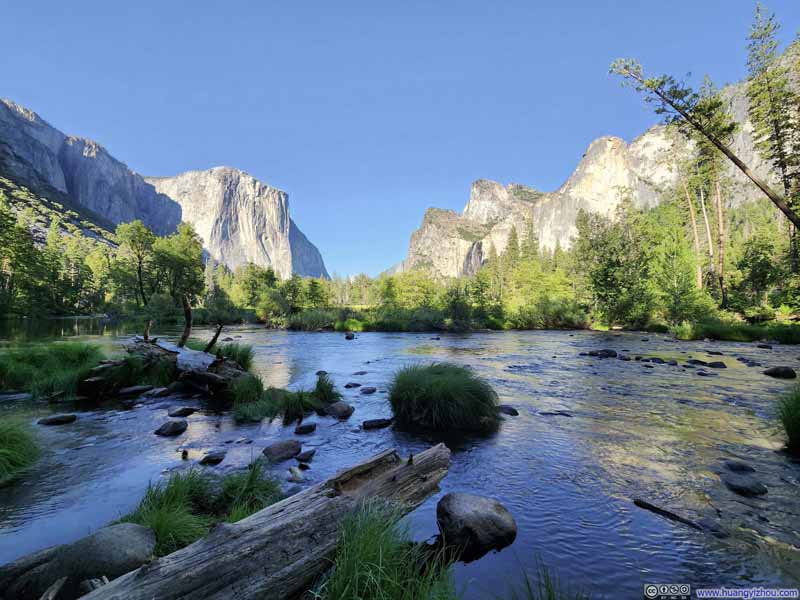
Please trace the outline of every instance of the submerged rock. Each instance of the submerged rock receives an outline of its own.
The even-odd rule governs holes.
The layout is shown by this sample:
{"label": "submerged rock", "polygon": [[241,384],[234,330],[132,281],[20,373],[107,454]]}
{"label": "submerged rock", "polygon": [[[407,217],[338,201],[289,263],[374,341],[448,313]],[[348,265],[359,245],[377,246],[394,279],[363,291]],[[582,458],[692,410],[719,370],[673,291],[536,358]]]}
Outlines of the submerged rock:
{"label": "submerged rock", "polygon": [[511,544],[516,539],[517,527],[512,514],[497,500],[466,493],[448,493],[437,503],[437,523],[443,540],[446,545],[462,549],[462,559],[473,560],[482,556],[493,549],[501,549]]}
{"label": "submerged rock", "polygon": [[740,495],[747,497],[753,497],[763,495],[767,493],[768,489],[751,475],[735,473],[726,473],[721,476],[722,481],[728,489]]}
{"label": "submerged rock", "polygon": [[709,362],[707,366],[710,368],[719,369],[726,369],[727,365],[722,361],[712,361],[714,362]]}
{"label": "submerged rock", "polygon": [[280,462],[296,456],[301,453],[301,444],[296,440],[284,440],[275,443],[265,448],[262,452],[271,462]]}
{"label": "submerged rock", "polygon": [[735,472],[743,473],[744,472],[755,472],[755,469],[747,463],[738,460],[732,459],[727,459],[723,461],[723,466],[730,471]]}
{"label": "submerged rock", "polygon": [[298,462],[302,462],[304,463],[311,462],[316,452],[316,449],[310,449],[305,451],[301,452],[294,457]]}
{"label": "submerged rock", "polygon": [[137,396],[149,391],[153,389],[153,385],[136,385],[122,388],[117,392],[117,396],[122,397],[128,397]]}
{"label": "submerged rock", "polygon": [[42,418],[38,420],[38,424],[46,426],[51,426],[67,424],[71,423],[77,420],[77,416],[74,414],[59,414]]}
{"label": "submerged rock", "polygon": [[368,372],[363,370],[352,373],[355,376],[362,376],[367,374]]}
{"label": "submerged rock", "polygon": [[775,366],[777,367],[772,367],[765,370],[764,374],[772,377],[786,379],[793,379],[797,376],[795,371],[793,368],[786,366]]}
{"label": "submerged rock", "polygon": [[692,358],[687,361],[688,364],[699,366],[708,366],[708,362],[698,359],[696,359]]}
{"label": "submerged rock", "polygon": [[154,433],[160,436],[171,437],[179,435],[186,431],[188,424],[185,420],[177,420],[173,421],[169,421],[160,426]]}
{"label": "submerged rock", "polygon": [[327,414],[334,417],[338,419],[346,419],[350,417],[354,411],[353,407],[347,403],[343,401],[338,401],[328,406],[326,410]]}
{"label": "submerged rock", "polygon": [[773,349],[773,347],[771,344],[765,343],[759,343],[758,345],[757,343],[757,348],[764,349]]}
{"label": "submerged rock", "polygon": [[355,382],[347,382],[344,387],[347,389],[349,389],[361,387],[362,384]]}
{"label": "submerged rock", "polygon": [[375,393],[378,390],[374,387],[370,386],[366,386],[366,387],[361,388],[360,393],[363,394],[367,395]]}
{"label": "submerged rock", "polygon": [[0,588],[7,598],[22,600],[38,600],[52,584],[63,577],[67,578],[58,598],[76,598],[81,595],[79,587],[83,580],[105,577],[114,579],[141,566],[151,559],[156,543],[155,534],[151,529],[132,523],[120,523],[100,529],[95,533],[70,544],[52,547],[21,558],[0,568]]}
{"label": "submerged rock", "polygon": [[589,356],[601,358],[613,358],[617,357],[617,351],[610,349],[603,349],[601,350],[595,350],[588,352]]}
{"label": "submerged rock", "polygon": [[499,412],[506,415],[513,416],[519,416],[519,411],[511,405],[506,404],[502,404],[498,406]]}
{"label": "submerged rock", "polygon": [[201,465],[216,465],[220,463],[224,460],[226,456],[226,452],[223,450],[219,450],[207,454],[199,461]]}
{"label": "submerged rock", "polygon": [[195,411],[195,409],[190,407],[176,407],[169,410],[168,415],[170,417],[186,417],[192,415]]}
{"label": "submerged rock", "polygon": [[572,417],[572,414],[564,410],[558,410],[554,411],[540,411],[539,414],[541,416],[555,416]]}
{"label": "submerged rock", "polygon": [[299,425],[295,428],[294,433],[298,435],[304,435],[312,433],[315,431],[317,426],[316,423],[306,423]]}
{"label": "submerged rock", "polygon": [[355,337],[354,333],[350,332],[346,332],[348,333],[345,333],[345,339],[348,340],[354,340],[355,338]]}
{"label": "submerged rock", "polygon": [[393,420],[389,418],[380,418],[378,419],[365,420],[362,424],[362,428],[365,430],[368,430],[384,428],[388,427],[392,424]]}

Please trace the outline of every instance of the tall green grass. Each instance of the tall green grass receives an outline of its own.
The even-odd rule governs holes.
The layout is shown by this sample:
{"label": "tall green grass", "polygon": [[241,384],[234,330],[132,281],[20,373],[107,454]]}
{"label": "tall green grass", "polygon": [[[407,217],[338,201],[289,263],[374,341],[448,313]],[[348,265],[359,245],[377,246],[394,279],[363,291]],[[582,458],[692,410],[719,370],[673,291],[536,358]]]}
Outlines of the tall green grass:
{"label": "tall green grass", "polygon": [[20,390],[29,392],[38,397],[64,391],[68,395],[74,395],[79,381],[87,377],[90,369],[98,364],[104,357],[102,350],[97,346],[91,344],[75,342],[50,342],[48,343],[28,344],[0,350],[0,390]]}
{"label": "tall green grass", "polygon": [[253,365],[254,356],[254,352],[251,345],[236,343],[227,343],[219,345],[215,350],[216,353],[231,361],[235,362],[246,371],[250,371]]}
{"label": "tall green grass", "polygon": [[790,451],[794,453],[800,453],[800,386],[797,386],[780,400],[778,406],[778,415],[786,433],[787,437],[787,446]]}
{"label": "tall green grass", "polygon": [[318,377],[315,387],[312,393],[316,400],[322,403],[330,404],[341,400],[342,395],[336,388],[333,382],[326,373],[322,373]]}
{"label": "tall green grass", "polygon": [[27,424],[17,420],[5,420],[0,423],[0,487],[12,481],[22,471],[35,463],[41,453],[33,433]]}
{"label": "tall green grass", "polygon": [[333,329],[335,323],[338,317],[338,311],[330,309],[309,309],[301,312],[292,314],[287,317],[287,328],[291,330],[308,331],[316,331],[320,329]]}
{"label": "tall green grass", "polygon": [[497,394],[488,383],[465,367],[447,363],[437,363],[429,365],[417,365],[405,367],[396,373],[389,391],[389,398],[396,424],[401,428],[439,431],[490,431],[496,428],[499,422]]}
{"label": "tall green grass", "polygon": [[507,600],[591,600],[591,596],[583,592],[570,590],[559,581],[544,565],[540,564],[537,570],[536,582],[532,581],[528,574],[524,574],[522,583],[513,588],[508,596],[506,596]]}
{"label": "tall green grass", "polygon": [[152,528],[156,536],[156,556],[163,556],[184,547],[205,536],[213,524],[220,522],[235,522],[266,507],[280,499],[280,483],[265,476],[259,460],[248,467],[247,471],[228,475],[223,478],[219,486],[212,485],[212,481],[197,471],[191,470],[185,473],[172,474],[166,482],[149,485],[142,500],[132,513],[122,518],[121,522],[131,522]]}
{"label": "tall green grass", "polygon": [[326,374],[321,374],[318,378],[315,388],[311,391],[302,390],[296,391],[274,388],[264,390],[262,381],[257,377],[252,375],[239,378],[234,384],[233,390],[234,404],[233,410],[234,418],[239,422],[258,422],[265,418],[272,420],[281,415],[284,426],[301,420],[310,412],[320,410],[326,405],[341,400],[341,394]]}
{"label": "tall green grass", "polygon": [[400,523],[401,513],[374,502],[366,504],[360,511],[344,520],[332,567],[327,577],[311,595],[318,600],[453,600],[457,598],[449,563],[439,554],[432,555],[423,547],[412,543],[407,527]]}

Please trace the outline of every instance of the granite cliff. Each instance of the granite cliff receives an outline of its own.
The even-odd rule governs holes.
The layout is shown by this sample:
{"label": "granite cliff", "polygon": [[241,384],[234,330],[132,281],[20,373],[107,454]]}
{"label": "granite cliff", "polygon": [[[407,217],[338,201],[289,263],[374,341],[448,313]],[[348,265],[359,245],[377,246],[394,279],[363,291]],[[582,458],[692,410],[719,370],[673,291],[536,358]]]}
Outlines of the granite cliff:
{"label": "granite cliff", "polygon": [[272,266],[284,279],[294,274],[328,277],[321,255],[290,218],[287,194],[263,183],[241,171],[226,167],[191,172],[169,178],[148,178],[136,173],[94,141],[65,134],[50,125],[34,112],[9,100],[0,100],[0,175],[28,188],[45,197],[57,199],[72,207],[84,210],[89,219],[107,226],[139,219],[161,235],[172,232],[181,221],[192,223],[201,237],[210,256],[232,268],[251,262],[263,266]]}

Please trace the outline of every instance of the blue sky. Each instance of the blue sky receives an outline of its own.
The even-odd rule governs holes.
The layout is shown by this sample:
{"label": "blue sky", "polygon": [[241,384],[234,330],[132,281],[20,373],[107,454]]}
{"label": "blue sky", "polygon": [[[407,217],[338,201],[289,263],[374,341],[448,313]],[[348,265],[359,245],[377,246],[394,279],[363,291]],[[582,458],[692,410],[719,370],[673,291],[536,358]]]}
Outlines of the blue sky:
{"label": "blue sky", "polygon": [[[474,178],[524,183],[545,190],[555,189],[566,179],[593,138],[606,134],[632,139],[657,120],[635,95],[607,74],[609,62],[618,57],[636,57],[652,72],[708,74],[720,84],[744,77],[747,33],[755,3],[746,0],[638,1],[587,0],[533,1],[329,2],[211,1],[55,2],[0,0],[2,75],[0,94],[30,107],[64,132],[94,138],[134,169],[146,175],[168,175],[220,165],[236,166],[289,193],[293,218],[322,252],[330,272],[376,274],[404,257],[410,236],[428,206],[462,210]],[[772,0],[767,3],[783,23],[782,42],[790,41],[800,26],[800,1]]]}

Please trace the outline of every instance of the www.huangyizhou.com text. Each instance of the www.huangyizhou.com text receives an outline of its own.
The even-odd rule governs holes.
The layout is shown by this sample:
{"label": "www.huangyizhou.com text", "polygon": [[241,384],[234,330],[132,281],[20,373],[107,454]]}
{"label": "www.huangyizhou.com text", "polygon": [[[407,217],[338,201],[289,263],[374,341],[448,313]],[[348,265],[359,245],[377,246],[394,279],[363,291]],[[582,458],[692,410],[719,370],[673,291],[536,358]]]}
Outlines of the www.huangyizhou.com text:
{"label": "www.huangyizhou.com text", "polygon": [[796,588],[765,588],[761,587],[745,588],[728,588],[722,587],[718,588],[696,589],[695,591],[698,599],[743,599],[747,600],[758,599],[795,599],[800,598],[800,591]]}

